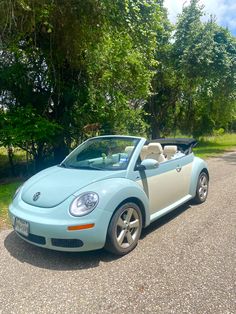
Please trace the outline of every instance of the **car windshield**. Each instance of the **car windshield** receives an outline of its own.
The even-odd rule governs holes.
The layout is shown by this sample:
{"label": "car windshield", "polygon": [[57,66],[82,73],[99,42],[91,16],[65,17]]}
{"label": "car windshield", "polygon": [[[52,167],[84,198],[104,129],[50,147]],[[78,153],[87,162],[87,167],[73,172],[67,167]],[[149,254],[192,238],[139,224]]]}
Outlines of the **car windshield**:
{"label": "car windshield", "polygon": [[85,142],[72,152],[64,161],[60,166],[68,168],[82,169],[97,170],[122,170],[126,169],[130,160],[132,154],[135,148],[139,141],[139,138],[111,137],[101,137],[99,138],[94,138]]}

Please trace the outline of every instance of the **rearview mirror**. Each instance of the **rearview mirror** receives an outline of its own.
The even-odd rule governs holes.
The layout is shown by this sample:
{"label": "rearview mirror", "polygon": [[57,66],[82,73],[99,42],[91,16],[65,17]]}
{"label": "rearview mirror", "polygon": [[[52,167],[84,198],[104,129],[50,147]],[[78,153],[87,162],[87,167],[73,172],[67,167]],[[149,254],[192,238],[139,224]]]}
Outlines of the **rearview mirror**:
{"label": "rearview mirror", "polygon": [[138,168],[140,169],[138,170],[149,170],[153,169],[158,168],[159,164],[158,161],[157,161],[154,159],[146,159],[142,161]]}

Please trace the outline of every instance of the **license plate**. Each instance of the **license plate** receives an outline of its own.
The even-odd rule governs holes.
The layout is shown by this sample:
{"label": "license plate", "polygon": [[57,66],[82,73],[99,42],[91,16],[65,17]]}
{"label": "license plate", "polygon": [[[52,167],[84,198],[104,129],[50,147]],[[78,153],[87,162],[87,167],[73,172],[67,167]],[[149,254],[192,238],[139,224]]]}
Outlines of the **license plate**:
{"label": "license plate", "polygon": [[28,237],[29,233],[29,224],[28,222],[23,220],[16,217],[15,220],[14,228],[15,230],[16,231],[21,234],[27,237]]}

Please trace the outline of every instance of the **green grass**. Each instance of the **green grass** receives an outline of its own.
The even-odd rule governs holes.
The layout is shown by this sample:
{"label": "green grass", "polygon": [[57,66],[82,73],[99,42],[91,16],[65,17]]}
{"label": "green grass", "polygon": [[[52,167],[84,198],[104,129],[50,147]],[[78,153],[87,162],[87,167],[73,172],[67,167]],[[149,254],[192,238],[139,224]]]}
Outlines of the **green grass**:
{"label": "green grass", "polygon": [[[26,154],[22,149],[18,148],[14,148],[14,161],[15,163],[23,161],[25,161],[26,157]],[[0,167],[2,163],[6,163],[8,162],[7,149],[4,147],[0,147]]]}
{"label": "green grass", "polygon": [[[8,157],[7,149],[4,147],[0,147],[0,183],[11,176],[11,170],[9,162]],[[19,172],[22,172],[22,170],[19,171],[22,167],[22,163],[23,165],[26,161],[26,154],[22,149],[18,148],[14,148],[14,154],[13,161],[15,165],[15,170],[18,170],[17,172],[19,176]]]}
{"label": "green grass", "polygon": [[8,213],[7,215],[8,209],[8,207],[13,197],[16,190],[21,184],[23,182],[19,181],[15,181],[17,182],[14,182],[6,184],[0,184],[0,229],[5,226],[10,225],[10,223],[8,219]]}
{"label": "green grass", "polygon": [[203,158],[214,157],[228,151],[235,150],[236,148],[236,135],[235,133],[233,134],[226,134],[218,136],[204,137],[203,137],[199,140],[198,144],[194,150],[195,155],[200,157]]}

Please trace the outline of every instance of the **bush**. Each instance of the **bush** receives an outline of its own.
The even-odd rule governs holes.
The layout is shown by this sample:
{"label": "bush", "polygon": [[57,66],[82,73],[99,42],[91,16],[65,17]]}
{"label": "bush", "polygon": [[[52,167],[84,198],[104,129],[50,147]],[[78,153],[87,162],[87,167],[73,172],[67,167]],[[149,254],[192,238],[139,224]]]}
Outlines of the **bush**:
{"label": "bush", "polygon": [[225,132],[224,128],[220,128],[218,129],[213,131],[213,135],[216,136],[220,136],[224,134]]}

